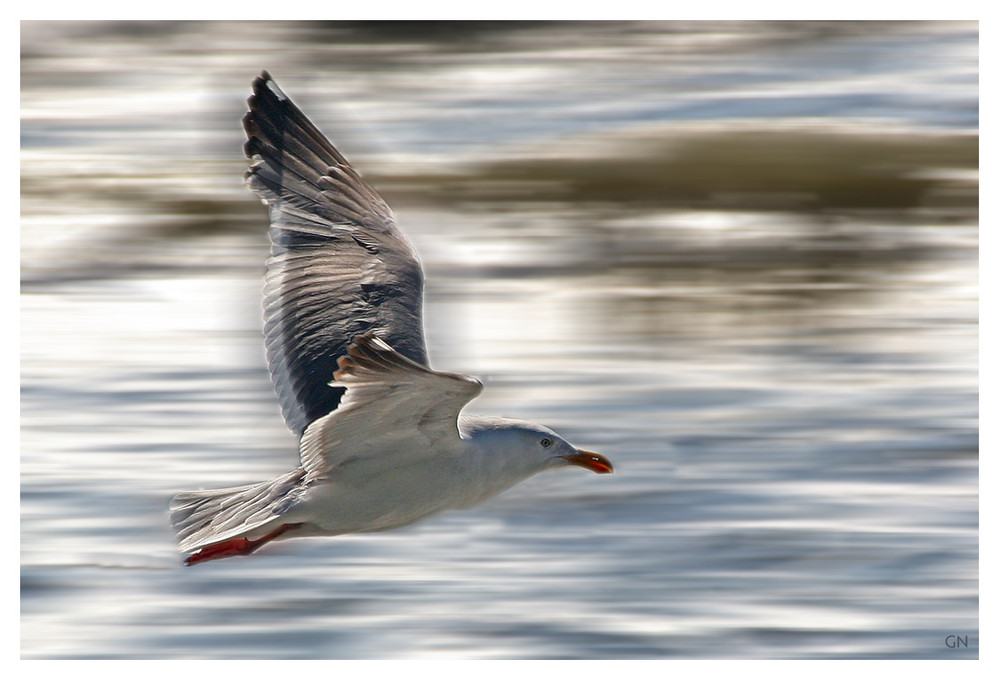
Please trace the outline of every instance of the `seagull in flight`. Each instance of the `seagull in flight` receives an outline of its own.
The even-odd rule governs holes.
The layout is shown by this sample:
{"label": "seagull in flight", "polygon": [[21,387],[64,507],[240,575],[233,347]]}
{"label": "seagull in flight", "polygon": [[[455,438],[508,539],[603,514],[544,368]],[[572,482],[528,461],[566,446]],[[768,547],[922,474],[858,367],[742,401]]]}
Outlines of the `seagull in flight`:
{"label": "seagull in flight", "polygon": [[244,153],[254,162],[245,175],[247,185],[269,208],[271,250],[264,286],[264,335],[270,372],[286,424],[299,439],[300,466],[273,480],[230,488],[183,492],[170,501],[171,518],[186,565],[250,553],[276,539],[381,531],[408,525],[435,513],[477,504],[544,470],[577,466],[598,473],[612,473],[612,463],[602,455],[578,449],[547,427],[518,420],[461,414],[463,407],[484,389],[474,377],[432,370],[428,365],[422,322],[423,273],[414,249],[396,225],[391,209],[265,72],[254,80],[243,125],[247,136]]}

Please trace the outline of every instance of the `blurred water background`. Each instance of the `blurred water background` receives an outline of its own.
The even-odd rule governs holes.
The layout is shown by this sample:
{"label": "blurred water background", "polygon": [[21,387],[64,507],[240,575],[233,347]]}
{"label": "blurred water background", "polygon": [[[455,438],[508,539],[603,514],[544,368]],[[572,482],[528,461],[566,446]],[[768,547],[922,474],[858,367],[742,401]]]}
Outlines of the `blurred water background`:
{"label": "blurred water background", "polygon": [[[978,657],[978,26],[957,22],[447,23],[26,23],[21,32],[21,655],[26,658],[971,658]],[[480,507],[389,533],[282,542],[252,556],[183,569],[167,524],[166,502],[176,491],[257,481],[289,470],[298,459],[267,377],[261,338],[260,291],[267,248],[265,210],[242,185],[242,117],[251,79],[264,67],[389,201],[425,261],[428,346],[435,368],[477,374],[488,386],[472,411],[535,419],[615,461],[615,477],[568,471],[539,477]]]}

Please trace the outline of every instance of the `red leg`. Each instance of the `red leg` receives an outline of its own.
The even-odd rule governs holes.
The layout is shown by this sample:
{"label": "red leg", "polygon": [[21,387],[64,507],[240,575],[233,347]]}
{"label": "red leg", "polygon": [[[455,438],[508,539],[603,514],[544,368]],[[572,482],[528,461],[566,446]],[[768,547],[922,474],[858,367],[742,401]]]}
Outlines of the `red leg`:
{"label": "red leg", "polygon": [[281,526],[259,539],[251,540],[244,538],[234,538],[206,546],[185,559],[184,565],[192,565],[211,560],[228,557],[248,555],[266,543],[275,539],[288,531],[302,527],[303,523],[294,523]]}

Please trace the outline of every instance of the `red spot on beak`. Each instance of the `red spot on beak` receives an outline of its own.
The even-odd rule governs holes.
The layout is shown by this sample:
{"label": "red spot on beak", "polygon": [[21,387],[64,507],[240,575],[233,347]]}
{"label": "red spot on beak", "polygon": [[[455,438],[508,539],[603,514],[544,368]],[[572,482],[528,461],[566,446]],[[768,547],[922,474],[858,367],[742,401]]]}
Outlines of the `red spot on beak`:
{"label": "red spot on beak", "polygon": [[599,454],[578,449],[576,453],[562,457],[573,465],[585,468],[599,474],[613,473],[613,466],[607,458]]}

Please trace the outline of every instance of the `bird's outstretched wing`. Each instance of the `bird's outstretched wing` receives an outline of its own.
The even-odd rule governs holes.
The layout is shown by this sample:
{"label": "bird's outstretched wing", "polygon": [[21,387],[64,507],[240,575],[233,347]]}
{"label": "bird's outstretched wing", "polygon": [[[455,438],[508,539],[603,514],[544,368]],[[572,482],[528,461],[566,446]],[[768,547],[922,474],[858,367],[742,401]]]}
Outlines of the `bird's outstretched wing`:
{"label": "bird's outstretched wing", "polygon": [[325,137],[277,86],[266,71],[253,82],[253,91],[243,123],[247,136],[245,155],[258,161],[245,173],[248,186],[269,205],[271,246],[265,283],[265,340],[270,371],[288,427],[300,437],[310,423],[337,408],[345,388],[329,386],[338,358],[346,354],[353,339],[369,331],[390,343],[400,354],[419,365],[427,365],[421,312],[423,276],[415,251],[395,225],[392,211]]}
{"label": "bird's outstretched wing", "polygon": [[335,383],[346,388],[346,393],[338,410],[310,424],[299,445],[303,464],[309,478],[323,477],[332,469],[350,462],[344,457],[359,458],[376,437],[382,442],[379,451],[385,451],[388,442],[398,443],[397,451],[433,451],[435,445],[442,447],[459,440],[458,419],[461,409],[482,391],[483,385],[476,379],[468,376],[433,371],[406,358],[373,334],[364,334],[349,347],[347,354],[339,359]]}

